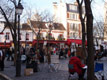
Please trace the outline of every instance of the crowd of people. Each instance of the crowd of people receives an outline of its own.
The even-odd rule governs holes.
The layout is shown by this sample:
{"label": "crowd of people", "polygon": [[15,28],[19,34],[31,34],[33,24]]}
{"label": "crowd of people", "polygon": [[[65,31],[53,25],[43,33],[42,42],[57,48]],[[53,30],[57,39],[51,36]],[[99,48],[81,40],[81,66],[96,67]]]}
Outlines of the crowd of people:
{"label": "crowd of people", "polygon": [[95,55],[94,59],[96,60],[100,60],[102,57],[106,57],[107,55],[107,49],[105,49],[101,44],[99,48],[97,47],[96,46],[94,52],[95,50]]}
{"label": "crowd of people", "polygon": [[[67,50],[69,49],[65,48],[67,49],[61,48],[61,49],[56,46],[52,46],[46,47],[48,46],[37,48],[27,46],[26,48],[25,48],[21,46],[20,49],[21,59],[22,63],[26,63],[26,66],[29,66],[27,65],[33,61],[35,61],[41,63],[47,62],[48,63],[49,59],[48,61],[48,57],[49,53],[51,58],[51,55],[57,55],[60,57],[57,57],[58,59],[65,58],[66,60],[67,56]],[[4,49],[0,47],[0,70],[2,70],[3,72],[4,68],[4,60],[10,61],[14,61],[14,54],[15,56],[14,48],[8,48]]]}
{"label": "crowd of people", "polygon": [[[22,63],[26,63],[26,68],[32,67],[34,68],[34,72],[37,72],[38,70],[38,63],[45,63],[47,62],[49,66],[50,70],[52,68],[54,68],[56,61],[58,65],[59,61],[58,60],[69,58],[69,64],[68,66],[69,70],[68,70],[70,74],[74,74],[76,72],[78,73],[79,77],[80,80],[83,80],[84,73],[85,71],[84,66],[85,68],[85,64],[82,63],[81,60],[80,56],[76,56],[76,54],[75,56],[76,50],[73,50],[71,46],[70,48],[67,46],[65,46],[61,48],[57,46],[49,46],[49,47],[47,46],[38,48],[30,47],[27,46],[26,48],[22,47],[20,47],[20,51]],[[12,48],[4,49],[0,48],[0,71],[3,71],[4,69],[4,60],[10,61],[14,61],[14,48]],[[95,50],[95,60],[99,59],[104,56],[107,56],[107,51],[105,48],[104,50],[102,46],[101,45],[99,50]],[[55,55],[59,56],[57,58],[53,56]]]}

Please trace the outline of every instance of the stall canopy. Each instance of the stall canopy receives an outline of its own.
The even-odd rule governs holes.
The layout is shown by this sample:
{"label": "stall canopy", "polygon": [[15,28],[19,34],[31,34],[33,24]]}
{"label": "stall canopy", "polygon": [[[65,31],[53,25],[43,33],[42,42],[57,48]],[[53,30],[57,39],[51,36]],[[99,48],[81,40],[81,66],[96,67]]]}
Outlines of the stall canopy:
{"label": "stall canopy", "polygon": [[[67,39],[67,44],[70,45],[72,44],[70,43],[74,43],[77,44],[82,45],[82,40],[78,39]],[[87,45],[87,41],[86,40],[85,45]]]}
{"label": "stall canopy", "polygon": [[59,41],[55,40],[37,40],[39,41],[35,40],[32,42],[32,45],[35,45],[38,41],[40,43],[44,43],[45,42],[54,44],[61,43],[66,43],[68,41],[61,41],[57,40]]}
{"label": "stall canopy", "polygon": [[0,43],[0,47],[5,48],[10,48],[11,47],[11,43],[5,43],[7,44]]}

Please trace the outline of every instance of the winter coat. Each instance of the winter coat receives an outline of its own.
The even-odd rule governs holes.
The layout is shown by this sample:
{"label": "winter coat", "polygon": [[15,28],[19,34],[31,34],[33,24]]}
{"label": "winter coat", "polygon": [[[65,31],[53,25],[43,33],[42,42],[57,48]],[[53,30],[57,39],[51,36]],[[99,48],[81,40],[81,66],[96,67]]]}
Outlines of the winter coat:
{"label": "winter coat", "polygon": [[81,60],[77,57],[71,57],[70,61],[69,62],[69,66],[68,64],[69,68],[69,72],[72,73],[77,72],[79,75],[82,74],[82,69],[85,65],[81,63]]}

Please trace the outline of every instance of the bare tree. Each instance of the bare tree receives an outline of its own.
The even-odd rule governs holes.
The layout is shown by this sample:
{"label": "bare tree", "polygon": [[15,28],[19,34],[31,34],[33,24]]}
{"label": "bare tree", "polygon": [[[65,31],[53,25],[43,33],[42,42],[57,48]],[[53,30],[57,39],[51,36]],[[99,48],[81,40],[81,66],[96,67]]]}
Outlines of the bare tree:
{"label": "bare tree", "polygon": [[[47,10],[39,12],[41,11],[37,10],[36,11],[34,15],[34,17],[33,15],[29,21],[31,30],[33,31],[36,36],[37,41],[36,50],[39,51],[40,46],[39,45],[39,40],[41,36],[40,35],[41,32],[45,23],[46,27],[47,26],[49,30],[48,29],[48,34],[51,33],[53,20],[52,21],[52,16],[50,16],[49,12]],[[34,21],[37,28],[36,29],[32,26],[31,21],[32,20]],[[48,60],[50,63],[50,56],[48,56]],[[50,40],[50,36],[48,36],[49,41]],[[49,50],[47,47],[47,52]],[[40,52],[36,52],[38,53]],[[32,18],[32,17],[33,17],[34,18]],[[49,47],[49,44],[48,45]],[[47,53],[48,55],[48,52]]]}
{"label": "bare tree", "polygon": [[87,46],[88,56],[87,63],[88,67],[87,71],[88,77],[87,75],[87,80],[94,80],[94,50],[93,46],[94,48],[93,41],[93,15],[91,7],[91,1],[93,0],[84,0],[85,4],[86,18],[87,34]]}
{"label": "bare tree", "polygon": [[86,61],[86,57],[87,53],[85,45],[86,39],[85,41],[86,37],[86,32],[85,19],[86,19],[85,12],[85,7],[83,6],[84,0],[77,0],[79,13],[80,17],[80,19],[82,27],[82,55],[84,59],[84,61]]}
{"label": "bare tree", "polygon": [[[51,34],[50,36],[52,30],[53,30],[54,25],[53,27],[54,19],[55,19],[54,16],[53,16],[50,14],[48,14],[48,16],[46,20],[49,31],[48,32],[49,37],[48,35],[48,41],[49,42],[51,38]],[[50,44],[48,43],[47,52],[48,57],[47,55],[48,59],[48,64],[52,63],[51,62],[51,50],[50,52],[51,48],[50,50]]]}
{"label": "bare tree", "polygon": [[97,20],[93,27],[93,37],[95,41],[97,46],[100,44],[98,43],[104,39],[104,33],[105,29],[104,31],[104,25],[103,24],[105,23],[101,22],[97,22]]}
{"label": "bare tree", "polygon": [[[88,76],[87,74],[87,80],[94,80],[94,59],[93,44],[93,16],[92,12],[91,5],[92,0],[77,0],[78,6],[80,17],[81,22],[82,26],[82,44],[84,52],[85,52],[85,33],[86,35],[85,30],[85,18],[86,17],[86,23],[87,37],[87,47],[88,57],[87,62],[88,68],[87,72]],[[83,2],[85,6],[85,14],[86,12],[85,16],[84,18],[83,16],[82,18],[82,8],[83,10],[82,6]]]}
{"label": "bare tree", "polygon": [[[21,1],[22,0],[4,0],[6,1],[3,0],[1,1],[0,2],[2,2],[6,3],[4,5],[0,5],[0,12],[5,20],[6,22],[6,26],[3,28],[9,27],[12,37],[14,45],[14,51],[15,55],[14,58],[14,62],[16,65],[17,53],[18,49],[18,45],[17,32],[17,24],[16,26],[17,20],[17,15],[15,11],[15,9]],[[16,76],[17,74],[17,69],[16,71]],[[0,3],[0,4],[1,4],[2,3]],[[13,17],[12,18],[12,16],[13,16]],[[3,29],[3,31],[4,31],[4,30]],[[20,75],[20,74],[19,73],[19,75]]]}
{"label": "bare tree", "polygon": [[[37,42],[37,48],[39,48],[39,41],[38,41],[40,38],[40,33],[43,28],[44,25],[43,24],[46,19],[48,15],[46,12],[47,11],[39,12],[37,9],[34,15],[34,16],[31,17],[28,21],[29,21],[31,30],[33,31],[36,36]],[[32,26],[31,22],[34,21],[37,28],[36,29]],[[32,17],[33,17],[33,18],[32,19]]]}

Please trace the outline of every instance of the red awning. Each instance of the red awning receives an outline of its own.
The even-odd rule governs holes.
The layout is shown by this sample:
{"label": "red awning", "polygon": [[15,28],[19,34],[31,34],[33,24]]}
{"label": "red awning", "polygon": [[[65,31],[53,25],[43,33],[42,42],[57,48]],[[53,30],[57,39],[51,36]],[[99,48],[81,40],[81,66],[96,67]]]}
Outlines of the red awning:
{"label": "red awning", "polygon": [[[39,43],[44,43],[44,41],[47,41],[47,43],[57,44],[58,43],[66,43],[68,41],[62,41],[50,40],[39,40]],[[34,40],[32,44],[33,45],[35,45],[37,42],[37,40]]]}
{"label": "red awning", "polygon": [[10,45],[0,45],[0,47],[5,48],[10,48],[12,46]]}
{"label": "red awning", "polygon": [[7,44],[1,43],[0,42],[0,47],[5,48],[10,48],[11,47],[11,43],[5,43]]}
{"label": "red awning", "polygon": [[[69,46],[72,42],[73,43],[77,44],[82,45],[82,40],[78,39],[67,39],[67,43]],[[87,41],[85,43],[87,46]]]}

